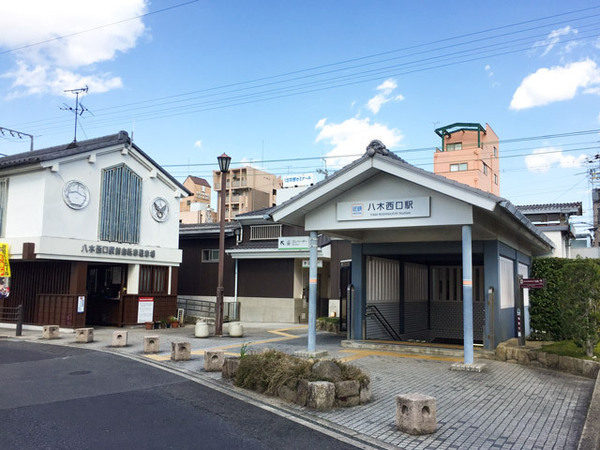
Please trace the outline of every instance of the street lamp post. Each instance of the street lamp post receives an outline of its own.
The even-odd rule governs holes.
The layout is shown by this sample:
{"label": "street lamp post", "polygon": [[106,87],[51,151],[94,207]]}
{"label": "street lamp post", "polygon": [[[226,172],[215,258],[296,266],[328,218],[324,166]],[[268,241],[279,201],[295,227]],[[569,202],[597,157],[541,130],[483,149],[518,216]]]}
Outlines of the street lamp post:
{"label": "street lamp post", "polygon": [[226,175],[229,170],[229,166],[232,158],[224,153],[217,158],[220,172],[221,172],[220,193],[220,204],[219,208],[220,220],[219,252],[218,269],[218,283],[216,297],[216,309],[215,332],[215,336],[222,336],[223,332],[223,312],[224,290],[223,282],[224,274],[225,244],[225,213]]}

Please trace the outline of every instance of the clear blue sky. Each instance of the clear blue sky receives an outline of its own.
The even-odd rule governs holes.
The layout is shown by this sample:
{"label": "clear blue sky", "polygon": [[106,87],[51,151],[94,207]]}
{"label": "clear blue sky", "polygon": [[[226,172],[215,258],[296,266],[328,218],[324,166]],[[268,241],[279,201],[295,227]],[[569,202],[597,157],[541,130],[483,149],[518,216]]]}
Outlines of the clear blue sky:
{"label": "clear blue sky", "polygon": [[[66,1],[24,0],[0,4],[0,125],[34,135],[37,149],[73,140],[73,114],[60,108],[75,105],[75,96],[62,91],[89,86],[81,101],[89,111],[80,116],[79,140],[133,129],[136,143],[182,182],[188,174],[210,178],[217,156],[224,152],[233,157],[233,166],[248,162],[277,174],[309,173],[320,167],[331,170],[363,153],[370,139],[378,138],[407,161],[431,171],[434,148],[440,144],[434,128],[456,122],[489,123],[501,140],[501,195],[516,204],[582,201],[587,213],[590,206],[586,159],[600,153],[600,4],[592,1],[451,2],[429,1],[230,1],[142,0]],[[0,152],[10,154],[29,150],[26,140],[4,136],[0,141]]]}

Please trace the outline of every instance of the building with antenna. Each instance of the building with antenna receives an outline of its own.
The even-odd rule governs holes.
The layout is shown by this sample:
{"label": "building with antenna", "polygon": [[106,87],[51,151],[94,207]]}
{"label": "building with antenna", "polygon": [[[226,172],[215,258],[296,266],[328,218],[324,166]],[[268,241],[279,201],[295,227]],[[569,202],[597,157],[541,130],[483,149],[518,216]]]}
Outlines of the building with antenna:
{"label": "building with antenna", "polygon": [[441,138],[441,147],[436,149],[434,156],[434,173],[496,195],[500,195],[499,154],[499,138],[487,123],[485,129],[479,123],[455,123],[435,129],[435,133]]}
{"label": "building with antenna", "polygon": [[[236,215],[274,206],[276,205],[277,194],[277,190],[282,187],[282,181],[280,177],[249,166],[245,166],[240,168],[231,168],[226,175],[225,198],[225,220],[228,222],[233,220]],[[223,191],[221,184],[221,174],[217,171],[213,171],[213,183],[217,192],[221,195]]]}
{"label": "building with antenna", "polygon": [[56,324],[69,329],[89,325],[130,325],[164,319],[177,313],[177,275],[182,253],[178,246],[179,216],[179,199],[192,193],[132,142],[127,132],[122,131],[116,134],[3,157],[0,161],[0,238],[7,245],[10,262],[10,295],[0,300],[0,307],[23,305],[24,323],[37,325]]}

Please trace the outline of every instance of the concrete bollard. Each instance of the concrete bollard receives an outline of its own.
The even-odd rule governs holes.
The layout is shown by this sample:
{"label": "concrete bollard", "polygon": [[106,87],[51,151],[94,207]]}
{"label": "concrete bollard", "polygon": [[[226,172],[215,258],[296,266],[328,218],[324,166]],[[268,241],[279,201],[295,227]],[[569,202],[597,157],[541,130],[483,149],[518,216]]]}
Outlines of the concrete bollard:
{"label": "concrete bollard", "polygon": [[188,342],[179,341],[181,342],[171,342],[171,361],[186,361],[191,359],[191,344]]}
{"label": "concrete bollard", "polygon": [[57,339],[60,337],[59,330],[59,325],[43,325],[42,338],[45,339]]}
{"label": "concrete bollard", "polygon": [[111,346],[114,347],[123,347],[127,346],[128,342],[128,331],[114,331],[112,337],[112,341]]}
{"label": "concrete bollard", "polygon": [[243,335],[243,326],[238,322],[231,322],[229,325],[229,336],[232,337],[242,337]]}
{"label": "concrete bollard", "polygon": [[89,343],[94,341],[94,335],[93,328],[77,328],[79,329],[75,329],[76,337],[76,342],[79,343]]}
{"label": "concrete bollard", "polygon": [[195,326],[195,337],[204,338],[208,337],[209,335],[209,328],[208,323],[200,321],[197,321],[196,325]]}
{"label": "concrete bollard", "polygon": [[159,337],[157,336],[145,336],[144,339],[144,345],[143,352],[146,353],[158,353],[159,351]]}
{"label": "concrete bollard", "polygon": [[223,366],[224,362],[224,351],[205,351],[204,358],[204,365],[205,371],[210,372],[222,371]]}
{"label": "concrete bollard", "polygon": [[417,435],[430,434],[436,431],[437,426],[436,413],[436,399],[432,397],[416,393],[411,394],[399,395],[396,398],[396,424],[399,430],[412,435]]}

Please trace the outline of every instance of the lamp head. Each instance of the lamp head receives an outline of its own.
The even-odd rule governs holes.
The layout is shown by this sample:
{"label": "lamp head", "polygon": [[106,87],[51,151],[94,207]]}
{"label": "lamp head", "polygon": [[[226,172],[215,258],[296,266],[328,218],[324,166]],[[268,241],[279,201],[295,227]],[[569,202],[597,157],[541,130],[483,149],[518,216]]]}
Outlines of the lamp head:
{"label": "lamp head", "polygon": [[230,157],[224,153],[222,155],[217,158],[220,172],[225,173],[229,172],[230,161],[231,163],[231,157]]}

